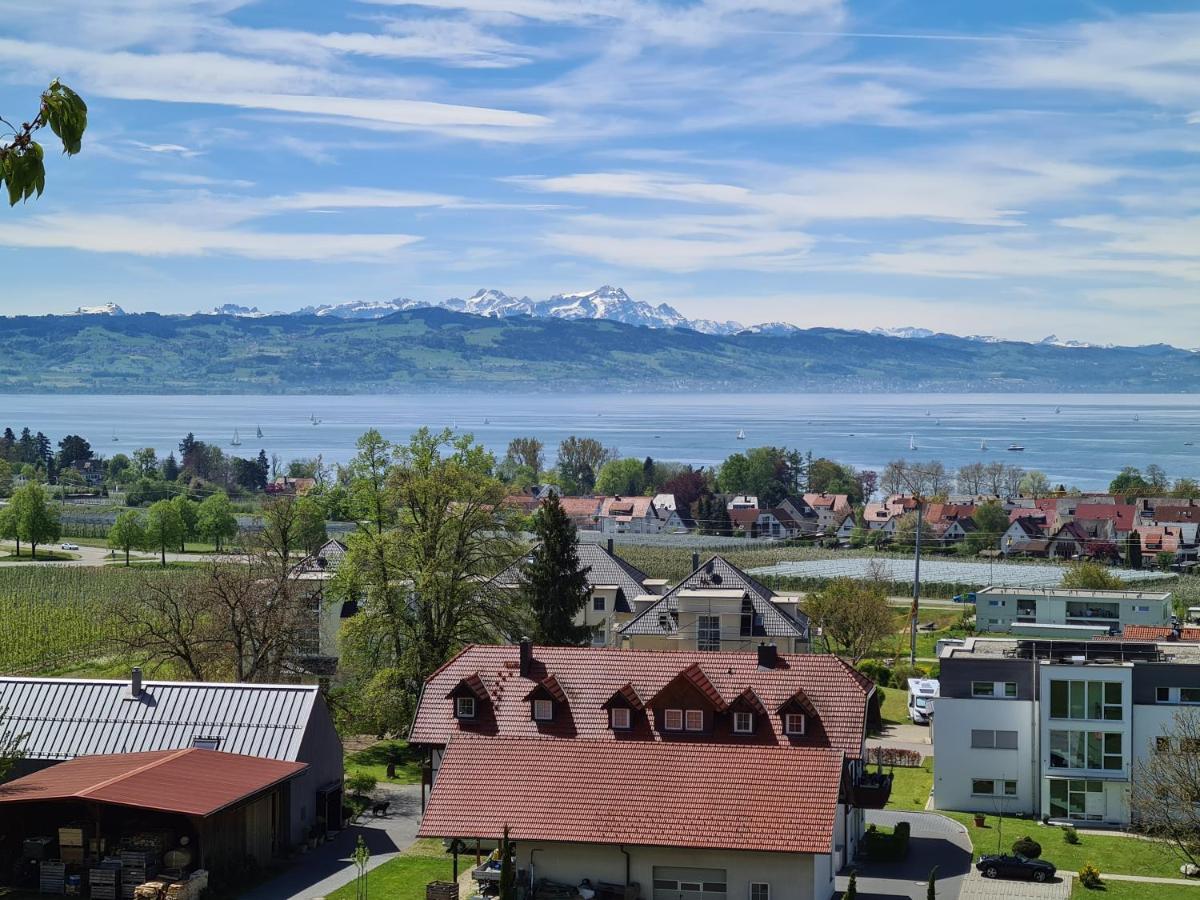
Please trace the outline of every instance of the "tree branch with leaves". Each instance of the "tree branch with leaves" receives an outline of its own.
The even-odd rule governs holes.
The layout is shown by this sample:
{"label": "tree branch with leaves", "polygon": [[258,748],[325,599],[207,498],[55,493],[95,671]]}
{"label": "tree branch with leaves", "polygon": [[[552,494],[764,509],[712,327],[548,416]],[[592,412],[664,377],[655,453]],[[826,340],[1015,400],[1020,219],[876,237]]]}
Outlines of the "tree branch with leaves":
{"label": "tree branch with leaves", "polygon": [[47,125],[62,143],[64,153],[69,156],[77,154],[81,149],[82,138],[87,126],[87,107],[82,98],[56,78],[42,94],[38,113],[29,121],[18,126],[0,116],[0,125],[8,129],[0,144],[0,184],[7,187],[10,206],[35,195],[40,197],[45,187],[44,148],[33,136]]}

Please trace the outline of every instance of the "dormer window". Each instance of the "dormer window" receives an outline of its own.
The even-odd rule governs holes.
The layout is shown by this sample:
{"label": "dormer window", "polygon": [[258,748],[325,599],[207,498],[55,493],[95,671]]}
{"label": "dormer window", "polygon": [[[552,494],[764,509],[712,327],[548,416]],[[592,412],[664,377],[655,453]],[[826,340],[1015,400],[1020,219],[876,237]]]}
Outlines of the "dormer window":
{"label": "dormer window", "polygon": [[553,719],[554,711],[554,705],[552,701],[544,699],[535,699],[533,702],[533,718],[537,721],[549,721]]}
{"label": "dormer window", "polygon": [[455,704],[455,716],[459,719],[474,719],[476,715],[476,702],[474,697],[457,697]]}
{"label": "dormer window", "polygon": [[749,734],[754,732],[754,716],[752,712],[734,712],[733,719],[733,729],[736,734]]}
{"label": "dormer window", "polygon": [[799,736],[805,734],[805,715],[796,713],[787,713],[784,721],[785,729],[785,734],[792,736]]}
{"label": "dormer window", "polygon": [[684,712],[680,709],[665,709],[663,716],[663,726],[665,731],[682,731],[684,722]]}
{"label": "dormer window", "polygon": [[610,710],[610,723],[613,730],[627,730],[631,728],[631,710],[623,707],[615,707]]}
{"label": "dormer window", "polygon": [[686,730],[690,732],[696,732],[703,731],[704,727],[704,714],[703,710],[697,709],[688,709],[685,713],[685,722]]}
{"label": "dormer window", "polygon": [[605,597],[602,595],[593,595],[593,610],[601,612],[605,610]]}

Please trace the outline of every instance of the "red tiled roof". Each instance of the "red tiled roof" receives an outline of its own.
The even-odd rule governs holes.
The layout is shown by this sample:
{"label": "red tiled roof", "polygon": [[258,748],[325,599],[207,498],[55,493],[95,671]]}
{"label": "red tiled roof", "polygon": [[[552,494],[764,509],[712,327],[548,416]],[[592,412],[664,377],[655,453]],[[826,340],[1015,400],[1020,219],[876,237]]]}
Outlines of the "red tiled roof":
{"label": "red tiled roof", "polygon": [[[609,726],[606,704],[619,692],[651,699],[687,670],[697,664],[725,705],[751,686],[766,708],[774,710],[801,689],[815,708],[818,720],[800,743],[782,733],[782,723],[773,718],[767,722],[772,731],[762,737],[782,746],[833,747],[856,759],[862,754],[868,695],[874,683],[839,658],[823,654],[780,654],[775,669],[759,668],[756,653],[642,650],[534,646],[530,676],[520,676],[518,646],[475,645],[467,648],[430,677],[424,689],[409,739],[414,744],[444,746],[457,734],[471,733],[512,737],[561,736],[626,744],[662,742],[663,736],[652,728],[645,714],[637,716],[632,731],[616,736]],[[551,674],[570,697],[570,717],[550,723],[531,721],[525,696]],[[458,722],[447,696],[465,677],[478,673],[491,699],[475,722]],[[711,740],[737,740],[728,735],[712,735]]]}
{"label": "red tiled roof", "polygon": [[1182,505],[1172,506],[1160,505],[1154,509],[1154,520],[1159,523],[1166,523],[1175,524],[1200,522],[1200,507]]}
{"label": "red tiled roof", "polygon": [[[1128,640],[1164,641],[1168,639],[1172,631],[1171,626],[1126,625],[1123,629],[1120,639]],[[1180,640],[1200,642],[1200,627],[1185,627],[1181,627]]]}
{"label": "red tiled roof", "polygon": [[0,803],[58,800],[81,800],[206,817],[289,779],[309,768],[306,764],[192,748],[185,749],[78,757],[0,786]]}
{"label": "red tiled roof", "polygon": [[616,753],[610,741],[488,737],[461,735],[448,745],[418,833],[420,837],[497,838],[507,824],[514,840],[644,845],[805,853],[830,853],[832,843],[843,754],[827,749],[790,749],[772,745],[624,742]]}
{"label": "red tiled roof", "polygon": [[736,525],[746,529],[756,524],[761,511],[757,508],[751,509],[743,509],[739,508],[727,510],[730,519]]}
{"label": "red tiled roof", "polygon": [[1113,522],[1117,531],[1126,532],[1132,529],[1136,511],[1134,506],[1127,504],[1081,503],[1075,507],[1075,518],[1079,520],[1107,520]]}

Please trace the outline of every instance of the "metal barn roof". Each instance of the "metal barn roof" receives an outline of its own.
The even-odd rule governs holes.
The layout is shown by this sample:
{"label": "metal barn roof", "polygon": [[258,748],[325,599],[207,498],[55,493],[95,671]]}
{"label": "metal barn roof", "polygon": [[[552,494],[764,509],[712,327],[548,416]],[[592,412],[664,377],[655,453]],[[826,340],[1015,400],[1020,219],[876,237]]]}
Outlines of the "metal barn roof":
{"label": "metal barn roof", "polygon": [[145,682],[137,698],[132,695],[130,681],[87,680],[0,677],[0,709],[6,710],[6,725],[19,734],[27,735],[22,749],[30,759],[63,760],[86,755],[185,749],[192,747],[196,738],[220,738],[218,749],[225,752],[295,762],[318,695],[318,686],[210,683]]}

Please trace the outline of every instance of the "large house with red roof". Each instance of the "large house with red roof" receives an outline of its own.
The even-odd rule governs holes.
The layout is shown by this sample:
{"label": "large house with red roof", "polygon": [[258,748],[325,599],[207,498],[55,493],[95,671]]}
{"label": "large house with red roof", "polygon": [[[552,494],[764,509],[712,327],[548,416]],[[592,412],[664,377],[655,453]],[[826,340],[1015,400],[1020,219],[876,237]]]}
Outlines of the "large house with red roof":
{"label": "large house with red roof", "polygon": [[420,837],[494,842],[507,825],[524,877],[577,885],[583,881],[637,887],[637,897],[756,898],[760,900],[825,900],[834,894],[834,872],[853,859],[864,827],[863,811],[886,803],[891,777],[868,773],[864,762],[867,725],[878,717],[874,683],[834,655],[785,655],[765,643],[754,653],[644,651],[522,645],[468,647],[432,675],[424,688],[408,741],[429,752]]}

